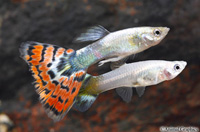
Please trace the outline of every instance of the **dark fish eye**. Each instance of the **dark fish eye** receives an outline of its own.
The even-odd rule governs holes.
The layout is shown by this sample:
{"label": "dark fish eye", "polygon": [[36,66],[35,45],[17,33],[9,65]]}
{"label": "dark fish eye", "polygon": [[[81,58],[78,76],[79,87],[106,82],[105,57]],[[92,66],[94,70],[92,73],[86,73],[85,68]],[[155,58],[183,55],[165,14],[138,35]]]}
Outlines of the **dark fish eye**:
{"label": "dark fish eye", "polygon": [[174,70],[179,70],[180,69],[180,65],[176,64],[175,66],[174,64]]}
{"label": "dark fish eye", "polygon": [[161,31],[159,29],[155,29],[154,32],[155,37],[156,36],[160,36],[161,35]]}

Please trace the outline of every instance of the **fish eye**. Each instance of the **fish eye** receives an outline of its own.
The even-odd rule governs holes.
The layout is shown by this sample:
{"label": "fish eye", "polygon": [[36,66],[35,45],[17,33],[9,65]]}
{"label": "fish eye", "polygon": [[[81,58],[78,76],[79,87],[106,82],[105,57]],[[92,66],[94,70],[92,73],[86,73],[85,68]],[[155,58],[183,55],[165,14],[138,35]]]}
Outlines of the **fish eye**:
{"label": "fish eye", "polygon": [[174,64],[174,70],[177,70],[175,71],[180,70],[180,65],[176,64],[175,66]]}
{"label": "fish eye", "polygon": [[161,31],[159,29],[155,29],[154,32],[155,37],[156,36],[160,36],[161,35]]}

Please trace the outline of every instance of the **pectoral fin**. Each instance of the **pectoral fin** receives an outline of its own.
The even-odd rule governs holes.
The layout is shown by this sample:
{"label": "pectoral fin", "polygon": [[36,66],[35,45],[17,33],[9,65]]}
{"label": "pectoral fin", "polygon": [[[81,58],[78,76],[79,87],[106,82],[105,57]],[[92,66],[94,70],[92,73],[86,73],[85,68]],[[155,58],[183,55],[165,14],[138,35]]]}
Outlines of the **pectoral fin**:
{"label": "pectoral fin", "polygon": [[145,88],[146,87],[136,87],[136,91],[139,97],[140,97],[144,94]]}
{"label": "pectoral fin", "polygon": [[120,87],[122,88],[117,88],[116,91],[117,93],[123,100],[124,101],[127,103],[129,103],[131,101],[132,95],[132,88],[128,87]]}
{"label": "pectoral fin", "polygon": [[89,28],[86,32],[81,34],[80,36],[75,39],[75,42],[83,42],[96,41],[104,37],[110,33],[110,32],[103,27],[99,25],[97,26],[96,26]]}

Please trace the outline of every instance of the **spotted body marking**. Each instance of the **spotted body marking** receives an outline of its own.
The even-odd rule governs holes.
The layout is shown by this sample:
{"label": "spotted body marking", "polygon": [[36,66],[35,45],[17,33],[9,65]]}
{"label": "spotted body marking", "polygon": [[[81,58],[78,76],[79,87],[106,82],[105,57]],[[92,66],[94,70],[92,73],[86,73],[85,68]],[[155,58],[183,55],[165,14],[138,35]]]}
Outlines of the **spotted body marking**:
{"label": "spotted body marking", "polygon": [[27,42],[22,44],[20,48],[21,57],[28,63],[35,79],[35,85],[36,91],[39,95],[40,100],[44,107],[49,117],[53,119],[54,121],[58,121],[62,119],[71,108],[75,100],[81,86],[86,73],[84,69],[81,69],[77,67],[73,66],[73,58],[76,53],[73,49],[65,49],[61,47],[53,45],[35,42]]}

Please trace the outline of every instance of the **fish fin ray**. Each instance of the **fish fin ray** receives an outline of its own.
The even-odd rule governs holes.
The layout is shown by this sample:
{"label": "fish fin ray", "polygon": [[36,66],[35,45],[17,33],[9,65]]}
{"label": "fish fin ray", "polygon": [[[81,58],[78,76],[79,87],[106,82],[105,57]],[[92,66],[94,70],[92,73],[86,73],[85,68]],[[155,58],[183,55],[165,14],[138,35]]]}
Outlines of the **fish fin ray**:
{"label": "fish fin ray", "polygon": [[139,97],[140,97],[144,94],[145,90],[145,87],[136,87],[136,91]]}
{"label": "fish fin ray", "polygon": [[83,84],[80,90],[76,100],[73,106],[73,107],[79,111],[83,112],[88,110],[94,102],[98,96],[99,93],[96,92],[95,94],[94,90],[92,94],[90,90],[91,89],[95,90],[93,89],[95,89],[95,85],[91,85],[91,84],[95,84],[93,76],[89,75],[91,74],[86,74],[86,75],[83,81]]}
{"label": "fish fin ray", "polygon": [[113,57],[107,58],[103,60],[98,63],[98,66],[101,66],[105,64],[105,63],[112,62],[116,62],[124,58],[125,57],[119,56],[115,56],[117,57]]}
{"label": "fish fin ray", "polygon": [[104,37],[110,33],[110,32],[103,27],[99,25],[97,26],[96,26],[89,28],[86,32],[81,34],[80,36],[75,39],[75,42],[83,42],[96,41]]}
{"label": "fish fin ray", "polygon": [[99,95],[84,94],[79,94],[77,97],[76,101],[73,106],[74,108],[81,112],[84,112],[88,110],[94,102],[98,96]]}
{"label": "fish fin ray", "polygon": [[117,93],[123,100],[124,101],[127,103],[129,103],[131,100],[133,92],[131,87],[119,87],[121,88],[117,88],[116,91]]}
{"label": "fish fin ray", "polygon": [[33,74],[35,81],[35,85],[36,91],[39,95],[40,101],[43,105],[47,114],[51,118],[55,121],[61,120],[67,113],[71,108],[76,99],[84,78],[86,73],[86,71],[75,66],[70,58],[73,58],[76,53],[73,49],[65,49],[61,47],[49,44],[40,43],[36,42],[27,42],[22,44],[20,48],[21,57],[28,63]]}
{"label": "fish fin ray", "polygon": [[136,58],[137,54],[133,54],[129,56],[129,59],[131,62]]}
{"label": "fish fin ray", "polygon": [[113,61],[110,65],[110,68],[113,70],[118,68],[125,64],[129,57],[126,57],[118,61],[114,62]]}

